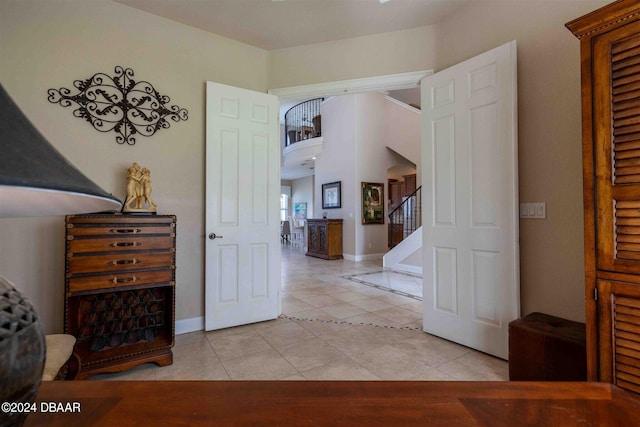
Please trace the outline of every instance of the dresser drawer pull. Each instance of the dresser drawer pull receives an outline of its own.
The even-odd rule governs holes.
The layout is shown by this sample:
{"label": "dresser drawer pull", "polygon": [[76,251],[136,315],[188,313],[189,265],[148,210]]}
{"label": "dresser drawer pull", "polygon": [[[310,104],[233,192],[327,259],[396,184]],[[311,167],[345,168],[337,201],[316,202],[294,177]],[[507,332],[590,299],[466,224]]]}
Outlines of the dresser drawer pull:
{"label": "dresser drawer pull", "polygon": [[109,246],[112,247],[129,247],[134,246],[132,247],[139,246],[142,244],[139,242],[134,242],[136,241],[132,242],[115,242],[110,244]]}
{"label": "dresser drawer pull", "polygon": [[130,229],[111,229],[110,231],[111,233],[124,234],[134,234],[139,233],[143,230],[139,229],[132,228]]}
{"label": "dresser drawer pull", "polygon": [[136,264],[140,262],[138,259],[134,258],[132,259],[116,260],[108,262],[109,265],[119,265]]}
{"label": "dresser drawer pull", "polygon": [[135,276],[133,276],[129,278],[123,278],[113,277],[113,279],[111,281],[112,283],[117,284],[124,283],[135,282],[137,281],[137,277]]}

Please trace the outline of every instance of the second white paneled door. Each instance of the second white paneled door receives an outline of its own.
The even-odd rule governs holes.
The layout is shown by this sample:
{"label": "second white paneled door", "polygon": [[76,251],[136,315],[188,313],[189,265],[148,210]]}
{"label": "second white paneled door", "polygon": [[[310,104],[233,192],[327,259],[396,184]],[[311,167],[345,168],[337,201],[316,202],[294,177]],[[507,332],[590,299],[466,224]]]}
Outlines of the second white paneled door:
{"label": "second white paneled door", "polygon": [[425,331],[502,358],[508,358],[508,323],[519,316],[519,255],[518,230],[516,42],[513,41],[422,80],[423,144],[423,233],[424,327]]}

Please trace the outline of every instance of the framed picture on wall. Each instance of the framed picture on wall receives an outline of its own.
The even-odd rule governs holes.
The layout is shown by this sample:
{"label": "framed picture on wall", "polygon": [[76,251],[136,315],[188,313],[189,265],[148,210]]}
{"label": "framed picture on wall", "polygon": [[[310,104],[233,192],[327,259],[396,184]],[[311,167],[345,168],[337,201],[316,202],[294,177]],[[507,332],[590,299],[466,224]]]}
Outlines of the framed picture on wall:
{"label": "framed picture on wall", "polygon": [[341,208],[341,181],[333,182],[332,183],[322,184],[322,209],[326,209]]}
{"label": "framed picture on wall", "polygon": [[384,184],[380,183],[374,183],[362,182],[362,224],[384,224]]}
{"label": "framed picture on wall", "polygon": [[299,220],[303,220],[307,218],[307,203],[305,202],[299,202],[294,204],[294,214],[295,218]]}

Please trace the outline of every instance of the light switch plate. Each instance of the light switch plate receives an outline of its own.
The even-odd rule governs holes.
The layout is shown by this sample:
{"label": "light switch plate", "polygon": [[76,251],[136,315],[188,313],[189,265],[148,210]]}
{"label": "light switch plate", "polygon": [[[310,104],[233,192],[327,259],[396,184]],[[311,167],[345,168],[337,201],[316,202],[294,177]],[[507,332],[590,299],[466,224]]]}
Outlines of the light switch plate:
{"label": "light switch plate", "polygon": [[539,203],[520,203],[520,218],[535,219],[546,219],[546,204],[544,201]]}

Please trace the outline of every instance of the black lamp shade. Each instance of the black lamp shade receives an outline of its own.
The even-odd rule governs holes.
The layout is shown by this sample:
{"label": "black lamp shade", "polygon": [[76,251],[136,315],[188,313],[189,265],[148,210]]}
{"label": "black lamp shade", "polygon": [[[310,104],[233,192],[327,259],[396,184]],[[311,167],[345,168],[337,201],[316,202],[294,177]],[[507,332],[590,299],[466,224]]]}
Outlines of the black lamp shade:
{"label": "black lamp shade", "polygon": [[112,211],[118,211],[122,205],[120,201],[102,189],[79,171],[50,144],[30,122],[0,85],[0,217],[22,217]]}

